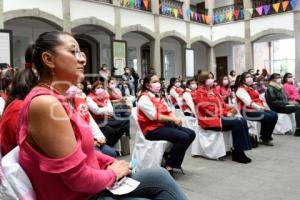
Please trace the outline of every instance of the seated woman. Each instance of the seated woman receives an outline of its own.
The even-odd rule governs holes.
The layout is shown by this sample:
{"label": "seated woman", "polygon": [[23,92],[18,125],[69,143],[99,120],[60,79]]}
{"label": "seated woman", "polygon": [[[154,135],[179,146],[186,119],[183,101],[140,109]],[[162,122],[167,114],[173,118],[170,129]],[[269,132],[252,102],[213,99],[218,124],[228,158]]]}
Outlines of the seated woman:
{"label": "seated woman", "polygon": [[148,75],[144,78],[144,82],[141,94],[138,99],[137,107],[138,109],[138,122],[144,135],[146,139],[151,140],[165,140],[170,142],[174,144],[172,148],[168,153],[166,157],[166,168],[172,175],[173,171],[173,168],[180,168],[184,158],[186,150],[193,141],[195,137],[195,132],[187,128],[182,127],[182,121],[173,114],[171,110],[167,105],[164,99],[159,96],[159,94],[161,87],[158,76],[154,75]]}
{"label": "seated woman", "polygon": [[38,79],[33,70],[31,54],[32,49],[28,48],[26,51],[25,56],[26,65],[25,68],[21,69],[17,72],[11,75],[9,83],[10,87],[9,91],[7,91],[7,99],[5,108],[2,119],[0,125],[0,140],[2,155],[3,156],[13,149],[17,146],[17,135],[19,127],[19,121],[20,115],[19,115],[22,105],[23,101],[32,88],[37,84]]}
{"label": "seated woman", "polygon": [[232,91],[230,87],[230,85],[229,78],[226,76],[221,76],[218,82],[218,84],[214,89],[215,94],[217,94],[221,96],[221,98],[225,101],[223,102],[229,103],[229,101],[232,97]]}
{"label": "seated woman", "polygon": [[202,71],[202,72],[198,77],[198,81],[199,85],[193,96],[193,100],[195,104],[196,112],[199,125],[204,129],[210,130],[223,131],[232,131],[233,145],[232,160],[241,163],[250,163],[252,160],[245,155],[244,151],[251,149],[251,143],[246,120],[242,117],[237,116],[237,110],[233,107],[231,107],[223,101],[223,99],[218,95],[214,93],[213,88],[214,80],[212,74],[206,71]]}
{"label": "seated woman", "polygon": [[182,96],[184,92],[184,90],[181,86],[181,83],[179,79],[173,77],[173,78],[170,79],[170,84],[167,89],[167,91],[170,96],[170,98],[172,105],[174,105],[176,109],[179,109],[179,105],[180,107],[182,103]]}
{"label": "seated woman", "polygon": [[127,133],[129,129],[129,122],[125,120],[118,120],[113,118],[113,108],[111,103],[109,99],[109,95],[100,81],[96,81],[93,85],[92,90],[92,92],[88,95],[86,99],[88,106],[89,109],[93,117],[99,126],[101,131],[102,131],[105,136],[107,140],[107,144],[112,147],[116,144],[123,134]]}
{"label": "seated woman", "polygon": [[20,147],[19,158],[20,164],[28,176],[36,194],[36,198],[40,200],[55,199],[72,199],[76,200],[103,199],[109,198],[116,199],[144,198],[166,200],[186,200],[186,197],[171,176],[164,169],[149,169],[133,174],[132,178],[137,180],[141,183],[136,189],[128,194],[121,196],[115,196],[107,192],[105,188],[111,188],[115,182],[123,177],[131,175],[131,169],[129,165],[126,161],[119,161],[94,150],[93,145],[93,137],[90,129],[83,127],[86,123],[77,113],[72,102],[65,98],[64,94],[68,88],[67,82],[74,85],[79,80],[84,79],[84,64],[85,60],[81,54],[78,43],[69,33],[55,31],[41,34],[36,41],[32,52],[33,62],[36,68],[40,78],[38,85],[28,94],[23,103],[20,115],[20,125],[18,143]]}
{"label": "seated woman", "polygon": [[240,109],[240,111],[244,116],[247,120],[253,121],[257,121],[261,122],[261,126],[260,137],[262,144],[269,146],[273,146],[272,139],[272,134],[278,119],[277,113],[270,110],[262,99],[260,99],[259,93],[251,87],[253,84],[253,79],[251,73],[245,72],[237,78],[235,87],[237,99]]}
{"label": "seated woman", "polygon": [[183,93],[182,100],[182,104],[181,108],[184,113],[185,116],[190,116],[195,117],[195,108],[193,100],[192,95],[195,91],[197,89],[197,85],[195,80],[192,79],[187,81],[186,86],[185,92]]}
{"label": "seated woman", "polygon": [[298,91],[298,88],[294,85],[294,81],[293,76],[291,73],[286,73],[283,78],[283,86],[284,92],[285,92],[287,96],[289,101],[296,102],[300,103],[300,95]]}
{"label": "seated woman", "polygon": [[270,76],[269,86],[265,95],[266,99],[266,101],[271,110],[272,110],[278,113],[284,113],[288,114],[293,113],[298,109],[297,102],[289,102],[287,97],[283,90],[282,83],[281,85],[282,81],[280,74],[276,73],[275,73]]}

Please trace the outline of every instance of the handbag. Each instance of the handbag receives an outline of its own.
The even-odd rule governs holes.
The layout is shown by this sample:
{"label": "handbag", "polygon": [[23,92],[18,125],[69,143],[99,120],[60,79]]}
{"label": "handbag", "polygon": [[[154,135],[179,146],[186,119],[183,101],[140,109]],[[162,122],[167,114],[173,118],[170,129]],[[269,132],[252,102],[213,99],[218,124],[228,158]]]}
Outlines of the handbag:
{"label": "handbag", "polygon": [[122,155],[129,155],[130,153],[130,141],[129,136],[125,135],[122,135],[121,139],[120,137],[121,145],[121,149]]}

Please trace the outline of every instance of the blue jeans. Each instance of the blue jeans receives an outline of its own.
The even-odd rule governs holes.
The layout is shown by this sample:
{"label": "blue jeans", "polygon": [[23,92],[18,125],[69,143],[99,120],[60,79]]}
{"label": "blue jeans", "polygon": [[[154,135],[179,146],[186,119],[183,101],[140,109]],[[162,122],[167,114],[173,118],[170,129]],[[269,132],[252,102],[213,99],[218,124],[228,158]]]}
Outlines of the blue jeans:
{"label": "blue jeans", "polygon": [[184,158],[185,154],[186,151],[195,138],[195,132],[192,130],[184,127],[176,128],[171,125],[155,129],[154,131],[150,131],[145,135],[146,139],[151,140],[165,140],[170,142],[174,144],[173,145],[166,159],[166,165],[167,165],[174,168],[180,168]]}
{"label": "blue jeans", "polygon": [[130,193],[125,195],[117,196],[113,195],[107,191],[101,193],[92,198],[91,200],[140,200],[144,199],[161,200],[187,200],[187,198],[181,189],[170,175],[165,169],[161,168],[154,168],[150,169],[146,169],[136,173],[130,177],[140,182],[140,184],[134,191]]}
{"label": "blue jeans", "polygon": [[278,118],[278,117],[277,113],[274,112],[270,110],[271,111],[267,111],[249,112],[242,112],[247,120],[253,121],[257,121],[261,122],[261,127],[260,138],[264,141],[268,141],[272,140],[271,137],[272,134],[277,122]]}
{"label": "blue jeans", "polygon": [[117,156],[115,149],[107,145],[102,145],[99,147],[95,147],[97,151],[103,152],[102,153],[112,157],[116,158]]}

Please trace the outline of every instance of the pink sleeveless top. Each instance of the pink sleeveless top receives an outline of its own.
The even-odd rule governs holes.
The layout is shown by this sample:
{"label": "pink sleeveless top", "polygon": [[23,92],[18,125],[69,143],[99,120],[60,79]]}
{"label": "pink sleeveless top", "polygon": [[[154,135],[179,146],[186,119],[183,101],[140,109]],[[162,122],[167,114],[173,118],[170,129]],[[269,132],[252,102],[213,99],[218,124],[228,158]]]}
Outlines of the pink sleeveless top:
{"label": "pink sleeveless top", "polygon": [[[30,92],[25,99],[20,114],[20,126],[18,138],[18,143],[20,147],[19,160],[20,164],[24,169],[30,180],[36,193],[37,199],[42,200],[64,199],[65,200],[81,200],[88,199],[92,196],[108,187],[112,186],[115,181],[116,177],[115,173],[111,170],[107,170],[106,167],[114,161],[115,159],[100,153],[94,150],[93,138],[90,127],[87,124],[80,116],[78,113],[74,113],[70,110],[68,105],[65,101],[65,97],[59,94],[55,94],[51,91],[45,88],[37,87]],[[60,101],[69,117],[76,137],[77,143],[75,150],[71,154],[64,157],[56,159],[47,157],[36,150],[26,141],[28,125],[28,110],[32,99],[41,95],[50,95],[54,96]],[[48,123],[41,119],[40,123]]]}

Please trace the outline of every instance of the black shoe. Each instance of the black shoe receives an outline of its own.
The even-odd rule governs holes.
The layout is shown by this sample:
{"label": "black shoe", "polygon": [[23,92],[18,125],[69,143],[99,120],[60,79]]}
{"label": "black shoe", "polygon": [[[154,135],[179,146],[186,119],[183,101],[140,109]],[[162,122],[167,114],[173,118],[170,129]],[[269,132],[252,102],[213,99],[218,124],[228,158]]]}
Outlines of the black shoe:
{"label": "black shoe", "polygon": [[268,146],[274,146],[274,144],[271,140],[267,141],[262,140],[261,144]]}
{"label": "black shoe", "polygon": [[251,162],[251,159],[246,156],[243,151],[233,151],[232,154],[232,161],[234,161],[240,163],[246,164]]}

